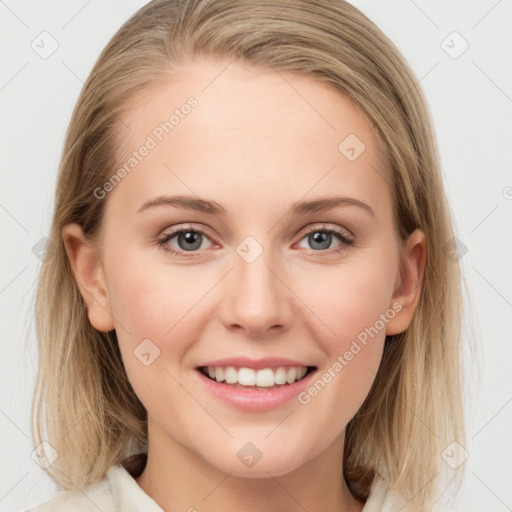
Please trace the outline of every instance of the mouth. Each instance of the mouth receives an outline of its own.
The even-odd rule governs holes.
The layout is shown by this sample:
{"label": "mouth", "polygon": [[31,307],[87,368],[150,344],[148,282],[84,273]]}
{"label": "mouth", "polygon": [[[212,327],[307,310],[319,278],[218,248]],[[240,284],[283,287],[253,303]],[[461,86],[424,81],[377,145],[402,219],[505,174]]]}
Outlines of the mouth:
{"label": "mouth", "polygon": [[317,366],[283,366],[255,369],[247,367],[223,366],[201,366],[196,369],[203,375],[214,382],[238,389],[255,390],[269,390],[283,388],[300,381],[316,370]]}

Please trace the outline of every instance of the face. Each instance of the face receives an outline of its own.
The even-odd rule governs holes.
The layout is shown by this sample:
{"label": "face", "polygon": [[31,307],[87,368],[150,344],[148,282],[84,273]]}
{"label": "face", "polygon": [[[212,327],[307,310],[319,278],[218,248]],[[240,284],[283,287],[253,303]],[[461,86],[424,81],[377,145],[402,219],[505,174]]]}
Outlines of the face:
{"label": "face", "polygon": [[[238,65],[203,60],[187,67],[178,76],[129,109],[120,132],[124,155],[119,167],[132,160],[115,181],[95,193],[106,202],[96,289],[92,284],[88,303],[89,319],[100,331],[115,328],[127,375],[149,416],[149,441],[178,446],[221,471],[253,476],[285,474],[324,452],[333,443],[342,442],[346,425],[366,398],[381,362],[385,335],[401,331],[410,320],[393,221],[392,197],[375,135],[366,119],[342,93],[309,77],[251,69]],[[260,387],[213,381],[228,377],[250,383],[254,375]],[[212,380],[198,368],[220,367]],[[286,376],[292,382],[308,371],[298,382],[268,387]]]}

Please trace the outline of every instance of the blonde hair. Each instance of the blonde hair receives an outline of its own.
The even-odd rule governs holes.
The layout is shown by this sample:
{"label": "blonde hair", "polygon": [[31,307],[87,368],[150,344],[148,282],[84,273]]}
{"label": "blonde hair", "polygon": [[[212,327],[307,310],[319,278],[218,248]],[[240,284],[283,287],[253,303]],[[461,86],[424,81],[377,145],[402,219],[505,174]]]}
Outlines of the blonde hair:
{"label": "blonde hair", "polygon": [[[154,87],[169,80],[173,71],[196,57],[213,56],[242,62],[260,69],[273,69],[309,76],[329,84],[348,96],[371,122],[383,152],[394,200],[395,226],[402,244],[416,227],[426,233],[428,249],[420,300],[408,330],[386,339],[382,363],[367,398],[347,426],[344,456],[344,475],[353,494],[367,500],[375,475],[385,479],[390,487],[419,508],[432,502],[446,466],[440,454],[452,441],[465,445],[462,391],[461,330],[462,301],[459,264],[446,256],[444,247],[454,236],[449,207],[444,193],[436,143],[426,101],[409,66],[394,45],[365,15],[344,0],[297,0],[293,2],[250,0],[153,0],[133,15],[118,31],[100,55],[77,101],[66,137],[57,183],[55,209],[50,237],[56,249],[43,262],[36,297],[36,325],[39,347],[39,369],[32,408],[34,444],[46,439],[58,453],[58,458],[46,471],[63,489],[88,485],[102,478],[109,467],[144,448],[147,438],[147,412],[130,385],[120,355],[115,330],[105,334],[94,329],[88,320],[86,307],[71,270],[61,236],[62,226],[77,222],[92,240],[100,235],[105,200],[98,200],[92,192],[103,185],[117,167],[122,129],[121,114]],[[462,471],[449,470],[460,487]]]}

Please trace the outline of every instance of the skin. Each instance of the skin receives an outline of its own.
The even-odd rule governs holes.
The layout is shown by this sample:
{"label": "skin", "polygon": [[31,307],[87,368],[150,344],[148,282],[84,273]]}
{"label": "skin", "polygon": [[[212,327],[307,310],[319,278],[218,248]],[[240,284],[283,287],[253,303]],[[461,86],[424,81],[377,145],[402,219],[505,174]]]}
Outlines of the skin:
{"label": "skin", "polygon": [[[120,132],[127,158],[171,112],[193,95],[199,103],[107,196],[104,223],[99,241],[86,240],[79,225],[66,225],[62,234],[73,272],[86,303],[91,324],[103,333],[115,328],[129,381],[148,412],[149,446],[147,467],[136,481],[164,510],[260,510],[360,511],[364,504],[351,494],[343,478],[342,458],[346,425],[365,400],[381,362],[385,336],[403,332],[411,322],[418,300],[425,261],[425,234],[417,229],[406,243],[402,266],[393,222],[392,193],[381,172],[383,163],[371,125],[345,96],[329,86],[301,76],[252,69],[239,64],[204,59],[187,66],[181,73],[129,108],[123,121],[131,128]],[[402,308],[307,406],[293,399],[277,409],[265,412],[242,412],[218,400],[201,386],[194,368],[207,360],[237,355],[290,357],[317,366],[319,375],[327,371],[364,329],[373,325],[394,303]],[[212,232],[190,258],[173,255],[157,244],[158,236],[189,225]],[[136,212],[146,200],[165,194],[193,196],[218,202],[229,212],[223,217],[164,205]],[[287,214],[293,202],[334,196],[352,197],[369,205],[375,215],[353,204],[300,216]],[[335,227],[356,240],[336,253],[342,243],[334,234],[326,250],[304,233],[306,227]],[[356,134],[367,148],[355,161],[349,161],[337,148],[348,134]],[[147,367],[132,352],[147,337],[160,349],[160,355]],[[248,235],[255,239],[264,252],[250,264],[235,251]],[[235,454],[249,441],[263,454],[255,465],[247,468]],[[166,245],[185,252],[187,242],[176,236]]]}

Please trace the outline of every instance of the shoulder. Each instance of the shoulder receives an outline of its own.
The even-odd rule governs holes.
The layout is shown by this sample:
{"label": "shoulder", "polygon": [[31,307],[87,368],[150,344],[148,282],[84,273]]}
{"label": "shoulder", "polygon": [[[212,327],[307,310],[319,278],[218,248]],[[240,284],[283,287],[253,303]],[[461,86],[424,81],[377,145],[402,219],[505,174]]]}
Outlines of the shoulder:
{"label": "shoulder", "polygon": [[142,490],[132,475],[120,464],[116,464],[110,467],[103,479],[83,489],[78,489],[62,491],[50,500],[30,509],[24,512],[58,512],[62,511],[85,512],[119,512],[129,510],[136,512],[164,512],[153,499]]}
{"label": "shoulder", "polygon": [[[362,512],[415,512],[405,500],[391,492],[385,480],[381,478],[376,478],[373,483],[371,489],[370,494],[363,508]],[[450,510],[442,505],[436,505],[430,506],[423,512],[450,512]]]}
{"label": "shoulder", "polygon": [[115,503],[111,491],[109,479],[106,475],[103,479],[83,489],[76,489],[65,491],[61,491],[51,499],[45,502],[27,510],[24,512],[55,512],[72,510],[75,512],[97,512],[98,509],[104,512],[116,511]]}

